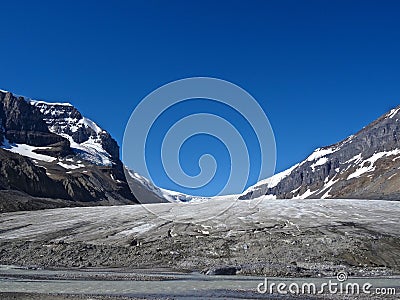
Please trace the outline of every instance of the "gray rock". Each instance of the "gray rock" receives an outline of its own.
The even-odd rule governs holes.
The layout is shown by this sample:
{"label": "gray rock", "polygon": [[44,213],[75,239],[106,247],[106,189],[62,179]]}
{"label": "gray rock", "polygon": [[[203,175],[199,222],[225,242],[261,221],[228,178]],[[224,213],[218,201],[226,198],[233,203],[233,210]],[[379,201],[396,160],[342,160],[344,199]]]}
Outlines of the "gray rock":
{"label": "gray rock", "polygon": [[[35,160],[0,148],[0,190],[10,191],[18,196],[14,197],[14,202],[4,193],[0,195],[1,207],[2,211],[10,211],[24,209],[38,209],[65,206],[77,206],[97,204],[101,205],[132,204],[137,202],[127,183],[122,163],[119,159],[119,149],[117,144],[107,131],[95,132],[91,127],[81,127],[76,131],[71,129],[76,123],[65,123],[65,118],[78,122],[84,118],[77,109],[72,106],[59,104],[49,105],[43,102],[36,102],[33,106],[25,97],[16,97],[12,93],[0,91],[0,141],[4,143],[4,137],[9,143],[24,144],[42,148],[33,150],[33,152],[57,158],[52,162]],[[72,136],[74,142],[81,143],[93,137],[101,141],[104,150],[108,152],[112,160],[112,165],[97,165],[90,161],[86,161],[71,149],[69,140],[60,135],[65,133]],[[67,158],[70,162],[83,164],[85,169],[66,169],[57,164]],[[49,199],[57,199],[57,201],[42,200],[42,198]],[[37,203],[26,203],[26,199]]]}
{"label": "gray rock", "polygon": [[[325,160],[317,163],[320,158],[312,159],[308,158],[299,163],[291,172],[274,186],[270,187],[266,184],[259,184],[242,195],[239,199],[251,199],[266,195],[273,195],[278,198],[287,199],[302,196],[305,192],[310,191],[304,198],[354,198],[400,200],[400,176],[396,176],[397,171],[400,167],[400,160],[395,159],[399,154],[379,157],[369,171],[363,173],[358,176],[350,176],[358,169],[372,165],[367,160],[376,153],[400,149],[400,105],[376,120],[352,136],[336,144],[318,149],[320,153],[326,151]],[[335,181],[330,185],[326,185],[330,181]]]}
{"label": "gray rock", "polygon": [[1,122],[0,126],[2,130],[1,137],[2,143],[4,137],[9,140],[10,143],[22,143],[34,146],[46,146],[54,144],[58,144],[62,148],[59,152],[59,154],[67,155],[71,153],[68,140],[56,134],[50,132],[46,124],[42,118],[38,110],[27,103],[22,97],[18,98],[11,93],[0,92],[0,118]]}
{"label": "gray rock", "polygon": [[236,267],[224,266],[226,267],[220,267],[208,269],[204,270],[203,273],[207,275],[236,275],[240,268]]}

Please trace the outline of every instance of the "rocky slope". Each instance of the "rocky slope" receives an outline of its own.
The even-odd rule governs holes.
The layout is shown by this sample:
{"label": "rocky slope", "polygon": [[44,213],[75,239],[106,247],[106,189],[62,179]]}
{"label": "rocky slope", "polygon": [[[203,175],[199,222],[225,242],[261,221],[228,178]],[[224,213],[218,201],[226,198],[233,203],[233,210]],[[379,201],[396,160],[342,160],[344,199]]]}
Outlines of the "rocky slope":
{"label": "rocky slope", "polygon": [[376,120],[354,135],[336,144],[315,150],[310,156],[300,163],[285,171],[258,183],[241,195],[239,199],[247,199],[260,197],[275,198],[350,198],[400,200],[400,105]]}
{"label": "rocky slope", "polygon": [[[14,95],[10,92],[0,91],[0,169],[0,198],[2,202],[1,211],[13,210],[28,196],[57,199],[60,206],[80,205],[84,203],[109,204],[131,204],[137,201],[129,189],[119,156],[119,149],[117,144],[107,131],[103,130],[90,120],[82,116],[76,108],[66,103],[48,103]],[[15,203],[11,203],[5,195],[4,190],[20,191],[15,196]],[[46,204],[38,206],[32,202],[32,208],[47,208]],[[37,201],[41,204],[49,201]],[[29,209],[29,205],[25,205],[24,209]]]}

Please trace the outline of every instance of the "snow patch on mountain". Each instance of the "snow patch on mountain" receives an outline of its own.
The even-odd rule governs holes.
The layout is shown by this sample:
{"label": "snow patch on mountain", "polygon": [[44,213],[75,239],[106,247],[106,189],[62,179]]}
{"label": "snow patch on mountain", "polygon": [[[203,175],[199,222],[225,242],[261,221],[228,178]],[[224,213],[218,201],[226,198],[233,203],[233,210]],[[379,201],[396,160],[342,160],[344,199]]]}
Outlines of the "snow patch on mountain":
{"label": "snow patch on mountain", "polygon": [[96,123],[89,119],[85,117],[82,118],[82,119],[78,121],[78,126],[82,125],[91,128],[94,132],[95,130],[96,134],[101,134],[99,133],[104,132]]}
{"label": "snow patch on mountain", "polygon": [[37,160],[48,162],[52,162],[52,161],[56,160],[56,158],[49,156],[41,154],[35,153],[34,150],[42,150],[49,149],[49,147],[36,147],[25,144],[16,144],[14,143],[10,144],[8,140],[4,138],[2,146],[0,148],[7,150],[11,152],[19,154],[23,156],[28,157],[32,159]]}
{"label": "snow patch on mountain", "polygon": [[336,178],[337,175],[334,175],[333,178],[332,177],[329,181],[329,177],[326,177],[324,181],[324,185],[322,189],[321,188],[321,193],[325,191],[325,193],[320,197],[323,199],[330,197],[331,195],[329,194],[331,190],[333,185],[340,179]]}
{"label": "snow patch on mountain", "polygon": [[55,102],[49,103],[45,101],[39,100],[35,100],[28,98],[24,96],[15,95],[14,93],[14,96],[18,97],[22,97],[26,99],[26,101],[27,101],[35,106],[38,105],[38,106],[43,105],[50,105],[48,104],[59,106],[68,106],[73,107],[73,105],[71,103],[67,102]]}
{"label": "snow patch on mountain", "polygon": [[375,169],[375,162],[384,157],[387,156],[399,155],[400,153],[400,149],[395,149],[391,151],[386,151],[375,153],[370,157],[369,158],[364,160],[359,163],[360,167],[358,168],[351,174],[347,177],[347,180],[354,178],[358,178],[359,177],[365,173],[369,172],[373,172]]}
{"label": "snow patch on mountain", "polygon": [[345,164],[349,164],[347,163],[354,162],[352,163],[357,164],[362,161],[362,154],[360,153],[354,156],[350,159],[345,162],[343,163]]}
{"label": "snow patch on mountain", "polygon": [[292,198],[293,199],[305,199],[309,197],[315,193],[315,191],[313,192],[309,189],[307,190],[302,194],[300,194]]}
{"label": "snow patch on mountain", "polygon": [[266,185],[268,188],[272,188],[276,186],[281,180],[290,175],[293,170],[300,165],[298,164],[297,164],[286,170],[276,174],[266,179],[264,179],[258,182],[254,185],[250,187],[245,191],[243,192],[244,194],[253,191],[259,187],[262,186]]}
{"label": "snow patch on mountain", "polygon": [[397,114],[400,109],[400,106],[399,108],[395,108],[390,111],[387,115],[388,118],[392,118]]}
{"label": "snow patch on mountain", "polygon": [[[102,144],[101,134],[107,133],[102,129],[93,121],[83,116],[69,103],[50,103],[43,101],[29,99],[29,103],[34,106],[37,107],[44,116],[44,120],[48,126],[50,132],[60,135],[69,140],[72,150],[83,159],[97,165],[101,165],[108,166],[112,165],[112,160],[111,156],[104,148]],[[88,136],[88,138],[83,137]]]}
{"label": "snow patch on mountain", "polygon": [[143,186],[149,191],[166,200],[170,202],[186,202],[201,201],[206,200],[211,198],[193,196],[174,191],[169,190],[161,188],[156,186],[148,179],[142,176],[138,173],[127,169],[129,176],[134,180],[139,183]]}
{"label": "snow patch on mountain", "polygon": [[313,171],[315,171],[315,167],[322,165],[324,165],[328,160],[328,158],[326,157],[322,157],[320,158],[314,163],[309,167],[311,167]]}
{"label": "snow patch on mountain", "polygon": [[97,165],[111,166],[112,164],[111,155],[106,151],[103,148],[99,141],[91,137],[86,141],[80,144],[75,142],[72,137],[66,134],[60,134],[64,137],[67,138],[70,142],[71,147],[78,156],[85,160],[93,163]]}
{"label": "snow patch on mountain", "polygon": [[72,170],[82,168],[86,166],[83,164],[77,163],[79,164],[69,164],[62,162],[60,162],[56,163],[65,169],[70,169]]}
{"label": "snow patch on mountain", "polygon": [[312,162],[310,161],[314,161],[324,157],[329,154],[333,153],[339,150],[339,148],[318,148],[302,163],[304,163],[307,161]]}

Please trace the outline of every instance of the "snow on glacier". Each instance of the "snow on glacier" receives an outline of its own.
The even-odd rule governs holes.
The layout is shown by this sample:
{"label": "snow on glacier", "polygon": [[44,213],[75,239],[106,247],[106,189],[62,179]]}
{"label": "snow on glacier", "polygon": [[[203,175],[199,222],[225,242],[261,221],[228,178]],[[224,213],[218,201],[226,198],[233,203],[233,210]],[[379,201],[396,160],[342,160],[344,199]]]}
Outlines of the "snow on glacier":
{"label": "snow on glacier", "polygon": [[[166,225],[165,219],[160,216],[170,219],[175,218],[176,222],[191,223],[197,226],[193,230],[204,230],[211,234],[222,236],[230,232],[236,232],[250,228],[263,228],[285,222],[294,228],[307,229],[311,225],[317,227],[341,223],[351,220],[373,231],[398,236],[400,228],[398,217],[400,210],[400,206],[396,201],[324,199],[259,201],[255,200],[237,201],[223,214],[213,215],[213,211],[219,211],[226,201],[210,201],[197,204],[191,203],[175,203],[98,207],[63,208],[59,209],[10,213],[4,214],[2,221],[3,230],[0,234],[0,239],[26,239],[39,240],[45,236],[52,236],[54,240],[62,239],[67,242],[74,241],[91,241],[91,243],[106,243],[110,244],[131,241],[134,236],[143,235],[153,238],[163,233],[169,228],[173,228],[174,224]],[[146,206],[150,207],[155,214],[148,214]],[[176,233],[186,234],[182,230]],[[104,226],[111,223],[113,226]],[[208,218],[209,214],[214,218]]]}

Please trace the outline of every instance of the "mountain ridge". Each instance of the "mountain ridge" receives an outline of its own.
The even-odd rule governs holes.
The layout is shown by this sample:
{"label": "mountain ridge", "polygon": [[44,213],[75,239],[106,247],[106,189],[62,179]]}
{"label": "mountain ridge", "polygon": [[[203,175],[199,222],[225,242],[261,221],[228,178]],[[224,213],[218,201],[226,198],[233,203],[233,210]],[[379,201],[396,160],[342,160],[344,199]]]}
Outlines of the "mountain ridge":
{"label": "mountain ridge", "polygon": [[[237,199],[248,200],[257,198],[276,199],[344,198],[365,199],[400,200],[400,173],[397,177],[400,163],[400,138],[398,134],[400,130],[400,104],[365,126],[354,134],[336,143],[323,147],[318,148],[302,161],[288,169],[262,180],[251,186],[242,193],[237,195]],[[130,180],[136,181],[136,184],[143,183],[141,187],[160,196],[159,188],[146,184],[148,180],[138,174],[131,176]],[[187,195],[182,194],[181,201],[193,201],[204,200],[207,198]],[[167,190],[161,195],[166,199],[170,198]]]}
{"label": "mountain ridge", "polygon": [[[10,92],[0,91],[0,172],[1,176],[0,185],[0,190],[16,190],[32,197],[37,197],[58,199],[61,206],[72,206],[84,203],[102,205],[127,204],[138,203],[127,183],[122,163],[119,158],[119,147],[109,133],[99,127],[92,121],[82,116],[78,110],[70,104],[62,103],[49,103],[15,95]],[[21,197],[16,197],[16,202],[22,201]],[[7,210],[7,206],[2,209]]]}
{"label": "mountain ridge", "polygon": [[241,195],[239,199],[250,199],[262,197],[289,199],[302,198],[355,198],[396,200],[400,199],[400,179],[397,175],[400,163],[397,159],[400,155],[400,136],[398,137],[400,130],[400,106],[397,106],[352,135],[337,143],[317,149],[301,162],[286,170],[260,182],[249,188]]}
{"label": "mountain ridge", "polygon": [[[58,199],[61,206],[131,204],[139,203],[131,189],[142,199],[146,199],[145,203],[202,201],[208,198],[187,195],[157,187],[147,179],[124,167],[119,157],[119,146],[109,133],[84,116],[71,103],[54,103],[17,96],[10,92],[0,90],[0,175],[0,199],[11,199],[3,192],[8,190],[17,191],[31,197],[41,197],[45,199]],[[258,198],[281,199],[333,198],[344,198],[400,200],[400,179],[398,175],[400,167],[400,120],[400,106],[397,106],[354,134],[337,143],[317,149],[302,161],[290,168],[258,182],[236,197],[241,200]]]}

